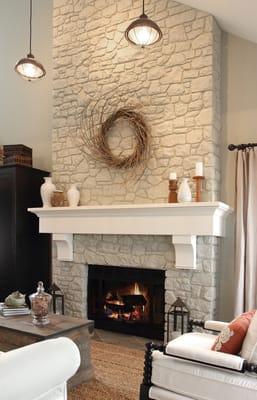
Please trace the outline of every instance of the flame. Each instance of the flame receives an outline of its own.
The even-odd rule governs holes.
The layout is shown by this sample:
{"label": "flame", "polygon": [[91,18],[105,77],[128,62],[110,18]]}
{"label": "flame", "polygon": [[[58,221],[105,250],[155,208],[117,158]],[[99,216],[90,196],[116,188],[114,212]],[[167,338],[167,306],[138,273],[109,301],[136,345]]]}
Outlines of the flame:
{"label": "flame", "polygon": [[134,288],[134,295],[140,295],[141,294],[138,283],[135,283]]}

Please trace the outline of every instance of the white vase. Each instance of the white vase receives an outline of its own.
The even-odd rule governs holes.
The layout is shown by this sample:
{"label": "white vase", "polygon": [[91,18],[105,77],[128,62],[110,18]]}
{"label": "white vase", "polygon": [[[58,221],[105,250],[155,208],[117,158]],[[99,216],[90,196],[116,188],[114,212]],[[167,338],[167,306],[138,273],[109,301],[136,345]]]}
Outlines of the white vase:
{"label": "white vase", "polygon": [[44,177],[45,183],[42,184],[40,190],[41,197],[42,199],[43,207],[51,207],[51,198],[53,193],[56,189],[56,187],[52,182],[52,178],[50,177]]}
{"label": "white vase", "polygon": [[191,202],[192,200],[192,195],[189,184],[188,183],[188,178],[184,178],[183,177],[182,182],[179,187],[177,199],[178,199],[178,202]]}
{"label": "white vase", "polygon": [[68,203],[70,207],[74,207],[78,206],[78,205],[80,198],[80,193],[78,189],[77,188],[76,184],[72,184],[70,188],[67,193]]}

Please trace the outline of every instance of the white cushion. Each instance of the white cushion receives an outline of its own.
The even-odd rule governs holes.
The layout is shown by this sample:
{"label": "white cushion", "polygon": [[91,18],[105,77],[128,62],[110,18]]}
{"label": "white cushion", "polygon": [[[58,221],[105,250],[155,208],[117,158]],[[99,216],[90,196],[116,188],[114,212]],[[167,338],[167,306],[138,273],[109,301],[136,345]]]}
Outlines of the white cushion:
{"label": "white cushion", "polygon": [[241,352],[241,356],[248,361],[252,363],[257,363],[257,312],[256,312],[253,317],[250,324],[245,338],[243,344]]}
{"label": "white cushion", "polygon": [[150,399],[157,400],[190,400],[188,396],[187,397],[162,389],[158,387],[152,386],[150,389],[149,395]]}
{"label": "white cushion", "polygon": [[241,357],[225,353],[212,351],[211,348],[216,338],[215,335],[199,333],[195,332],[196,333],[191,333],[185,334],[169,342],[166,347],[166,354],[188,359],[194,361],[198,361],[220,367],[233,369],[241,372],[244,361]]}
{"label": "white cushion", "polygon": [[226,327],[230,324],[227,322],[217,321],[211,320],[207,320],[209,321],[205,321],[204,326],[205,329],[220,332]]}
{"label": "white cushion", "polygon": [[[251,400],[256,400],[257,396],[257,377],[252,374],[244,374],[237,372],[214,368],[184,360],[177,359],[170,356],[166,356],[156,350],[153,354],[152,384],[162,389],[166,390],[191,398],[201,400],[222,400],[227,399],[240,400],[244,399]],[[169,397],[155,397],[159,399],[169,400]]]}

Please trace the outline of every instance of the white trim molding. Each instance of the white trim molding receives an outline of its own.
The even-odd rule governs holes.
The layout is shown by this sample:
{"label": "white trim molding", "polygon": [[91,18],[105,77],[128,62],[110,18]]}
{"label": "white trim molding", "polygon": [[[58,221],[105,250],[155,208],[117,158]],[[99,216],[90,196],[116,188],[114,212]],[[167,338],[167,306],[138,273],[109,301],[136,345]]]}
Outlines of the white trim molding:
{"label": "white trim molding", "polygon": [[129,205],[95,206],[63,207],[41,208],[30,208],[29,211],[35,214],[39,217],[39,231],[42,233],[52,233],[57,245],[58,258],[67,261],[72,261],[73,257],[73,234],[140,235],[169,235],[173,237],[173,242],[176,253],[176,266],[179,268],[196,268],[196,236],[225,236],[225,222],[227,215],[231,213],[232,209],[227,205],[221,202],[205,202],[195,203],[190,203],[137,204]]}

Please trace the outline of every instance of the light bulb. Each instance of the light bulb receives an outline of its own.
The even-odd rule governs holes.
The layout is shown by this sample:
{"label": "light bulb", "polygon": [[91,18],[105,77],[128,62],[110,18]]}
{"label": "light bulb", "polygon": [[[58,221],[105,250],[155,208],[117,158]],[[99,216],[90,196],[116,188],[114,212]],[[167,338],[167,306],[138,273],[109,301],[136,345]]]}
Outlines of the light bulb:
{"label": "light bulb", "polygon": [[137,26],[130,31],[129,34],[130,39],[136,44],[144,47],[145,46],[151,45],[157,41],[159,36],[157,31],[156,31],[152,28],[148,26]]}

